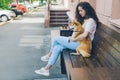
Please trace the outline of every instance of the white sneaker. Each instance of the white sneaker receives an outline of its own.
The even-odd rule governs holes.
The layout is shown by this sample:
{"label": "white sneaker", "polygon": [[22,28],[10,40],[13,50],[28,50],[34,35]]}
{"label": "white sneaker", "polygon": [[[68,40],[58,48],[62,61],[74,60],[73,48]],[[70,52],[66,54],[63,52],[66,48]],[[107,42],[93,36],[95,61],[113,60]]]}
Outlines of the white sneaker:
{"label": "white sneaker", "polygon": [[45,68],[42,68],[38,70],[35,70],[35,73],[38,74],[46,76],[49,76],[49,70],[45,70]]}
{"label": "white sneaker", "polygon": [[46,55],[41,57],[41,60],[45,62],[47,62],[49,59],[50,58],[48,54]]}

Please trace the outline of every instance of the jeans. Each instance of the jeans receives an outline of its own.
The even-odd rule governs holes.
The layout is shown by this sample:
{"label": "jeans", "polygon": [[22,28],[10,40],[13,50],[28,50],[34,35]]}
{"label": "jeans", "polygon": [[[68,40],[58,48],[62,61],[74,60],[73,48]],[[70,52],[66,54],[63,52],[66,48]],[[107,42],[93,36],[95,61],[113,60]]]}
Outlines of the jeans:
{"label": "jeans", "polygon": [[52,53],[50,58],[48,62],[48,64],[53,65],[54,65],[58,58],[63,49],[70,48],[68,49],[76,50],[76,48],[81,44],[79,42],[75,42],[69,41],[71,42],[67,41],[70,39],[68,37],[60,36],[59,37],[55,37],[51,45],[51,49],[50,50]]}

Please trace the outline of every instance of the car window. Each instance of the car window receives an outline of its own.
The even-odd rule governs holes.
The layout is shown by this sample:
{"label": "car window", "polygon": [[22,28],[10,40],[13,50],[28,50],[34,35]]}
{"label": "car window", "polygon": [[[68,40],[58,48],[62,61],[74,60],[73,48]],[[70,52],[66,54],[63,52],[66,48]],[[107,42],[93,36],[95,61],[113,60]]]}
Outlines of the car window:
{"label": "car window", "polygon": [[16,5],[12,5],[11,8],[16,8]]}

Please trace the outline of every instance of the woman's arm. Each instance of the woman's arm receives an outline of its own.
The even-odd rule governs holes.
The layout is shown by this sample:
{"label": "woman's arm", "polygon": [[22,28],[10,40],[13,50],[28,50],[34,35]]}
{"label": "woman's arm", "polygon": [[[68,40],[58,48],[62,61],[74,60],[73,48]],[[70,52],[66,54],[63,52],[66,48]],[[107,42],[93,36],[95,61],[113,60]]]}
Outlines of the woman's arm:
{"label": "woman's arm", "polygon": [[88,36],[89,34],[89,32],[88,31],[84,31],[84,32],[74,39],[74,41],[78,41],[82,40]]}
{"label": "woman's arm", "polygon": [[81,40],[85,38],[89,35],[89,36],[93,36],[94,32],[95,34],[96,28],[96,22],[91,18],[89,18],[85,26],[84,27],[84,32],[77,37],[76,36],[75,41],[77,41]]}
{"label": "woman's arm", "polygon": [[89,19],[88,20],[84,27],[84,32],[77,37],[73,39],[70,40],[74,41],[78,41],[82,40],[88,36],[89,34],[89,36],[93,34],[96,30],[96,25],[95,21],[91,18]]}

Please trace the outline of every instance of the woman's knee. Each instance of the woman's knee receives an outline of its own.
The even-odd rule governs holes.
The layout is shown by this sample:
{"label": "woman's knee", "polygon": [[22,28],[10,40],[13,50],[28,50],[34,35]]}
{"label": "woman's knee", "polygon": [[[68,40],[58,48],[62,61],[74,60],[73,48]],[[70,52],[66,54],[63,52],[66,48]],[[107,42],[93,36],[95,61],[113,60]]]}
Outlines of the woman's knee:
{"label": "woman's knee", "polygon": [[60,36],[56,36],[55,38],[54,36],[54,41],[56,41],[60,39]]}
{"label": "woman's knee", "polygon": [[60,36],[56,36],[54,39],[54,41],[59,42],[57,43],[64,44],[67,40],[68,42],[68,37]]}
{"label": "woman's knee", "polygon": [[65,50],[65,47],[61,45],[56,45],[54,48],[55,53],[56,51],[59,52],[61,52],[64,48]]}

